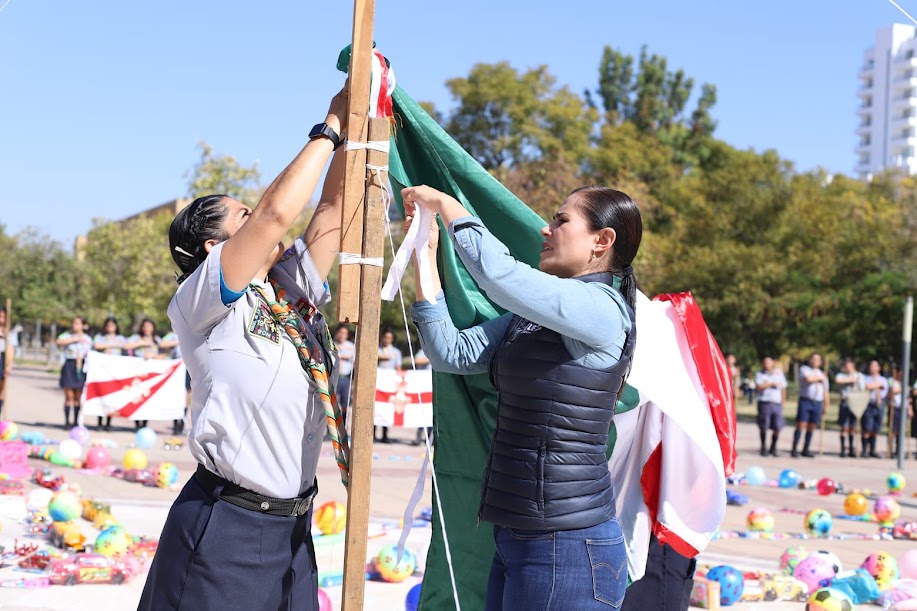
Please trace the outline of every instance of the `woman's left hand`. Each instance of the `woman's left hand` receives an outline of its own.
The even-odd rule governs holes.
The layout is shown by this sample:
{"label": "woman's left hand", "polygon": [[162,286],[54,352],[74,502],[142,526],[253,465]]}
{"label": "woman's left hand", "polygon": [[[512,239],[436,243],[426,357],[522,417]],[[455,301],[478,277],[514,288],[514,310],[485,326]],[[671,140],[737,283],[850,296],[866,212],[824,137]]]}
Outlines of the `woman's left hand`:
{"label": "woman's left hand", "polygon": [[412,205],[415,203],[425,207],[442,216],[448,213],[449,210],[456,207],[464,209],[460,203],[452,197],[432,187],[425,185],[421,185],[414,187],[409,187],[402,189],[401,195],[407,208],[409,201]]}

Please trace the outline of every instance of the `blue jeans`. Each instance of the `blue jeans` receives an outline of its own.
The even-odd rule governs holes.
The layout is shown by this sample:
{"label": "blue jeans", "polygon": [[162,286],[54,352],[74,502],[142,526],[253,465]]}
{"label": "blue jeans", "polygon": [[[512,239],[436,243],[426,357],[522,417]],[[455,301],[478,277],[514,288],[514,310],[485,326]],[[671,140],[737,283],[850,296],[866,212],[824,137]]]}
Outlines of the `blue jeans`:
{"label": "blue jeans", "polygon": [[604,610],[620,608],[623,602],[627,583],[627,560],[622,531],[616,518],[592,527],[567,531],[546,531],[515,529],[494,526],[494,536],[496,551],[488,582],[485,607],[486,611],[534,610],[547,611],[574,609],[578,610]]}

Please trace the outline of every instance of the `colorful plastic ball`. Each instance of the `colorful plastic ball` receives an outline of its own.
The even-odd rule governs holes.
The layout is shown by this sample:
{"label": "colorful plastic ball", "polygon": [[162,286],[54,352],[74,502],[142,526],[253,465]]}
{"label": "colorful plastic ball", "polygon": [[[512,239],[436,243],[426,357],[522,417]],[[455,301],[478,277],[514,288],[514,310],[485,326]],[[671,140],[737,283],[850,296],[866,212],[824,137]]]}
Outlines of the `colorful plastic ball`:
{"label": "colorful plastic ball", "polygon": [[57,452],[64,457],[71,460],[78,460],[82,455],[82,448],[79,443],[71,439],[67,439],[60,442],[58,446]]}
{"label": "colorful plastic ball", "polygon": [[398,546],[393,544],[384,547],[380,550],[375,559],[374,564],[376,570],[382,580],[389,582],[400,582],[404,580],[412,574],[416,568],[417,564],[417,560],[415,554],[406,546],[403,550],[400,563],[398,560]]}
{"label": "colorful plastic ball", "polygon": [[411,588],[405,598],[405,611],[417,611],[420,602],[422,585],[419,583]]}
{"label": "colorful plastic ball", "polygon": [[826,496],[834,493],[837,487],[835,481],[829,478],[823,478],[818,481],[816,485],[816,489],[819,495]]}
{"label": "colorful plastic ball", "polygon": [[333,605],[331,600],[328,594],[322,588],[318,588],[317,595],[319,606],[319,611],[333,611]]}
{"label": "colorful plastic ball", "polygon": [[775,519],[773,514],[768,509],[759,507],[750,511],[746,520],[747,530],[755,532],[762,532],[769,533],[773,531],[775,523]]}
{"label": "colorful plastic ball", "polygon": [[890,494],[900,494],[906,486],[906,479],[901,473],[893,472],[887,477],[886,482],[887,489]]}
{"label": "colorful plastic ball", "polygon": [[828,587],[835,576],[834,568],[824,559],[816,555],[810,555],[799,562],[795,568],[793,574],[794,577],[805,584],[810,592],[820,588]]}
{"label": "colorful plastic ball", "polygon": [[90,435],[89,430],[85,426],[79,425],[72,428],[69,433],[69,438],[74,441],[75,441],[81,445],[85,445],[89,441]]}
{"label": "colorful plastic ball", "polygon": [[901,511],[899,503],[893,498],[889,496],[883,496],[876,499],[873,511],[877,520],[881,523],[892,523],[900,517]]}
{"label": "colorful plastic ball", "polygon": [[122,526],[116,525],[108,527],[101,531],[96,540],[93,547],[95,552],[104,556],[111,557],[118,556],[127,552],[133,543],[133,539]]}
{"label": "colorful plastic ball", "polygon": [[745,472],[745,481],[747,485],[754,486],[758,486],[763,485],[766,480],[766,475],[764,469],[758,466],[752,466]]}
{"label": "colorful plastic ball", "polygon": [[122,463],[125,469],[144,469],[147,467],[148,463],[147,457],[143,451],[138,449],[130,449],[124,455]]}
{"label": "colorful plastic ball", "polygon": [[26,498],[26,505],[27,511],[34,511],[43,512],[47,511],[50,502],[54,494],[50,489],[43,487],[38,487],[31,491]]}
{"label": "colorful plastic ball", "polygon": [[831,531],[833,523],[832,515],[826,510],[817,508],[808,512],[804,520],[804,527],[806,532],[813,536],[820,537],[827,536]]}
{"label": "colorful plastic ball", "polygon": [[177,483],[179,475],[178,468],[174,463],[165,462],[158,465],[155,471],[155,480],[158,487],[165,488],[169,488],[173,486]]}
{"label": "colorful plastic ball", "polygon": [[865,514],[868,509],[868,502],[866,498],[863,494],[856,492],[848,494],[844,502],[844,510],[847,515],[854,516],[860,516]]}
{"label": "colorful plastic ball", "polygon": [[913,579],[917,580],[917,549],[911,549],[901,554],[898,559],[899,577],[901,579]]}
{"label": "colorful plastic ball", "polygon": [[62,490],[53,494],[48,506],[48,512],[53,521],[67,522],[78,518],[82,512],[82,502],[79,496],[71,490]]}
{"label": "colorful plastic ball", "polygon": [[19,435],[19,431],[17,423],[10,421],[0,421],[0,441],[12,441],[17,439]]}
{"label": "colorful plastic ball", "polygon": [[854,603],[846,593],[836,588],[825,587],[817,590],[808,597],[806,611],[855,611]]}
{"label": "colorful plastic ball", "polygon": [[782,488],[791,488],[797,485],[799,481],[799,475],[794,469],[785,469],[780,474],[778,478],[778,485]]}
{"label": "colorful plastic ball", "polygon": [[154,446],[156,442],[157,436],[156,432],[151,427],[142,427],[135,433],[135,447],[142,449],[148,449]]}
{"label": "colorful plastic ball", "polygon": [[84,466],[89,469],[103,469],[110,465],[111,459],[108,450],[102,447],[93,447],[88,450],[84,463]]}
{"label": "colorful plastic ball", "polygon": [[866,559],[861,566],[874,578],[880,590],[885,590],[889,588],[893,582],[897,580],[899,575],[899,567],[896,559],[888,553],[880,551],[870,554]]}
{"label": "colorful plastic ball", "polygon": [[724,606],[730,606],[741,599],[744,589],[744,578],[741,572],[730,566],[724,565],[720,565],[710,569],[705,577],[710,580],[717,581],[720,585],[720,603]]}
{"label": "colorful plastic ball", "polygon": [[793,575],[795,568],[801,560],[809,556],[808,550],[802,546],[793,546],[786,548],[780,558],[780,568],[782,573],[788,575]]}
{"label": "colorful plastic ball", "polygon": [[835,574],[837,574],[843,571],[843,566],[838,556],[832,552],[825,550],[818,550],[810,554],[810,556],[818,557],[826,561],[832,568]]}
{"label": "colorful plastic ball", "polygon": [[315,524],[324,535],[336,534],[343,532],[346,526],[346,507],[341,503],[334,501],[330,501],[320,506],[315,514],[314,519]]}

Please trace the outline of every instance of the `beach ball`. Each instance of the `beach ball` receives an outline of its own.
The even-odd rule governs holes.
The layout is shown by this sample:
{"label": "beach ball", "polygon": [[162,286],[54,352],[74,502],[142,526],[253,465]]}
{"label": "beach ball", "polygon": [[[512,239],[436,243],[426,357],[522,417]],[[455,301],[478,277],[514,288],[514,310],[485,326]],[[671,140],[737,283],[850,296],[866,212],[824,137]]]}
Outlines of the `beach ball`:
{"label": "beach ball", "polygon": [[405,611],[417,611],[419,605],[421,594],[422,584],[417,584],[411,588],[405,598]]}
{"label": "beach ball", "polygon": [[837,487],[835,481],[829,478],[823,478],[818,481],[816,485],[816,489],[819,495],[826,496],[834,493]]}
{"label": "beach ball", "polygon": [[177,466],[173,463],[165,462],[158,465],[154,473],[156,483],[158,487],[164,488],[168,488],[176,484],[178,480],[179,474]]}
{"label": "beach ball", "polygon": [[97,538],[93,547],[95,552],[104,556],[111,557],[117,556],[123,554],[128,551],[133,544],[133,539],[122,526],[116,525],[108,527],[101,531]]}
{"label": "beach ball", "polygon": [[766,480],[766,475],[764,469],[758,466],[752,466],[746,471],[745,478],[746,483],[751,486],[761,486]]}
{"label": "beach ball", "polygon": [[78,460],[82,455],[82,448],[79,443],[71,439],[67,439],[60,442],[58,446],[57,452],[64,457],[71,460]]}
{"label": "beach ball", "polygon": [[10,421],[0,421],[0,441],[12,441],[18,438],[19,432],[17,423]]}
{"label": "beach ball", "polygon": [[906,486],[906,479],[901,473],[893,472],[887,477],[886,482],[887,489],[890,494],[900,494]]}
{"label": "beach ball", "polygon": [[81,445],[85,445],[89,440],[90,434],[88,429],[85,426],[79,425],[74,427],[70,429],[69,438],[74,441],[75,441]]}
{"label": "beach ball", "polygon": [[848,494],[844,502],[844,510],[847,515],[854,516],[860,516],[866,513],[868,506],[868,502],[866,498],[863,494],[856,492]]}
{"label": "beach ball", "polygon": [[827,587],[818,589],[808,597],[806,611],[855,611],[854,603],[846,593],[838,589]]}
{"label": "beach ball", "polygon": [[100,447],[93,447],[88,450],[84,463],[86,468],[91,469],[102,469],[108,466],[111,461],[109,453],[107,449]]}
{"label": "beach ball", "polygon": [[135,433],[135,447],[142,449],[149,449],[156,443],[157,435],[153,429],[149,427],[142,427]]}
{"label": "beach ball", "polygon": [[407,546],[403,550],[400,563],[398,560],[398,546],[393,544],[382,548],[377,555],[374,562],[375,568],[379,574],[380,578],[388,582],[400,582],[413,574],[417,564],[417,560],[415,555]]}
{"label": "beach ball", "polygon": [[833,519],[830,513],[826,510],[817,508],[809,511],[804,520],[804,527],[806,532],[811,535],[818,537],[826,536],[830,533],[833,523]]}
{"label": "beach ball", "polygon": [[793,575],[794,570],[799,562],[810,555],[808,551],[804,546],[792,546],[787,548],[786,548],[780,558],[780,566],[781,572],[787,575]]}
{"label": "beach ball", "polygon": [[899,518],[901,513],[901,509],[899,503],[893,498],[889,496],[883,496],[876,499],[873,511],[877,519],[881,523],[889,523],[893,522]]}
{"label": "beach ball", "polygon": [[320,506],[315,513],[314,518],[315,524],[324,535],[336,534],[343,532],[346,526],[346,507],[341,503],[334,501],[330,501]]}
{"label": "beach ball", "polygon": [[328,594],[322,588],[318,588],[317,595],[319,606],[319,611],[333,611],[333,605],[331,600]]}
{"label": "beach ball", "polygon": [[746,521],[748,531],[770,533],[774,530],[775,519],[773,514],[767,508],[754,508],[748,515]]}
{"label": "beach ball", "polygon": [[27,511],[35,511],[40,512],[47,511],[50,502],[54,494],[50,489],[43,487],[39,487],[29,492],[26,498],[26,505]]}
{"label": "beach ball", "polygon": [[48,504],[48,511],[52,520],[62,522],[67,522],[78,518],[82,512],[82,503],[80,497],[72,491],[68,490],[62,490],[53,494]]}
{"label": "beach ball", "polygon": [[147,467],[148,461],[144,451],[137,449],[130,449],[125,454],[123,458],[123,467],[126,469],[143,469]]}
{"label": "beach ball", "polygon": [[820,557],[815,555],[811,555],[799,561],[793,572],[794,577],[805,584],[810,592],[820,588],[828,587],[835,576],[834,569],[827,561]]}
{"label": "beach ball", "polygon": [[825,550],[818,550],[810,554],[810,556],[815,556],[823,559],[831,566],[835,574],[840,573],[843,569],[842,564],[838,556],[832,552]]}
{"label": "beach ball", "polygon": [[778,478],[778,485],[782,488],[790,488],[796,486],[799,481],[799,475],[794,469],[785,469],[780,474]]}
{"label": "beach ball", "polygon": [[913,579],[917,580],[917,549],[911,549],[901,554],[898,559],[899,575],[900,579]]}
{"label": "beach ball", "polygon": [[897,560],[888,553],[880,551],[870,554],[860,567],[864,569],[875,579],[880,590],[885,590],[889,588],[893,582],[898,579],[899,571]]}
{"label": "beach ball", "polygon": [[721,565],[711,568],[706,575],[707,579],[717,581],[720,585],[720,603],[724,606],[730,606],[741,599],[744,589],[744,578],[741,572],[730,566],[724,565]]}

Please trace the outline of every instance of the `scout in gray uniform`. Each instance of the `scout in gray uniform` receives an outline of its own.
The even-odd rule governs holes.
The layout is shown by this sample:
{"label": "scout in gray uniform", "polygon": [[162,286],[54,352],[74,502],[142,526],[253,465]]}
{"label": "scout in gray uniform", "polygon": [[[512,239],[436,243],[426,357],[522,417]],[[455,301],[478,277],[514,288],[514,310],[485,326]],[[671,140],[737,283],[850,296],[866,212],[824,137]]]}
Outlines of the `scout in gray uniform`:
{"label": "scout in gray uniform", "polygon": [[887,379],[881,375],[881,368],[877,360],[873,360],[869,364],[864,386],[866,390],[870,391],[870,401],[861,418],[862,448],[861,457],[879,458],[876,448],[876,438],[881,429],[882,421],[882,406],[888,394],[889,386]]}
{"label": "scout in gray uniform", "polygon": [[839,418],[838,423],[840,427],[840,457],[855,457],[854,440],[854,434],[857,418],[850,406],[850,395],[855,390],[862,390],[864,386],[864,377],[857,371],[855,362],[848,358],[843,361],[842,370],[836,376],[835,381],[838,386],[840,397]]}
{"label": "scout in gray uniform", "polygon": [[819,354],[813,352],[807,364],[800,367],[800,393],[797,417],[797,425],[794,435],[791,456],[795,457],[799,456],[797,449],[798,443],[802,435],[802,429],[806,429],[803,449],[801,455],[805,457],[814,457],[809,448],[814,429],[820,424],[822,415],[824,397],[828,389],[828,380],[824,372],[820,368],[823,360]]}
{"label": "scout in gray uniform", "polygon": [[[762,359],[762,369],[756,373],[755,386],[758,400],[757,405],[758,414],[757,419],[760,437],[760,456],[769,455],[777,456],[777,443],[780,431],[785,424],[783,408],[787,383],[783,371],[775,366],[773,358],[765,355]],[[769,451],[766,447],[766,434],[768,429],[772,431],[771,442]]]}
{"label": "scout in gray uniform", "polygon": [[333,349],[324,320],[315,308],[331,299],[325,281],[339,250],[344,153],[334,157],[319,205],[304,235],[285,251],[279,242],[310,200],[327,161],[340,141],[346,114],[346,94],[342,91],[333,99],[325,123],[313,127],[309,143],[269,187],[254,210],[226,196],[201,197],[177,215],[169,231],[173,257],[184,275],[168,311],[193,383],[189,447],[200,465],[171,508],[140,602],[140,609],[318,609],[316,561],[311,538],[311,502],[317,490],[315,475],[326,421],[315,379],[304,367],[303,345],[335,378]]}

